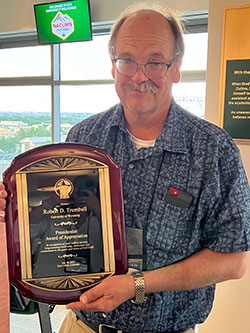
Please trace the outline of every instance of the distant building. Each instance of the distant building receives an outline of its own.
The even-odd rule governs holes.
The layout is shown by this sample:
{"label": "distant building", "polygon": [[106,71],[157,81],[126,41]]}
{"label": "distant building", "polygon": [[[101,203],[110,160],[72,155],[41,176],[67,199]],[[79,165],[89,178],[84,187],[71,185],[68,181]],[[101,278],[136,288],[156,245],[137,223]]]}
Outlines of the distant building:
{"label": "distant building", "polygon": [[14,135],[22,129],[26,129],[30,126],[28,124],[21,121],[0,121],[0,135],[5,135],[10,136]]}
{"label": "distant building", "polygon": [[71,124],[61,124],[60,126],[62,130],[64,130],[68,131],[74,126]]}
{"label": "distant building", "polygon": [[21,140],[20,141],[21,147],[21,151],[22,153],[30,149],[47,144],[50,144],[51,142],[51,137],[27,137]]}
{"label": "distant building", "polygon": [[0,136],[12,136],[16,133],[11,130],[6,128],[0,127]]}

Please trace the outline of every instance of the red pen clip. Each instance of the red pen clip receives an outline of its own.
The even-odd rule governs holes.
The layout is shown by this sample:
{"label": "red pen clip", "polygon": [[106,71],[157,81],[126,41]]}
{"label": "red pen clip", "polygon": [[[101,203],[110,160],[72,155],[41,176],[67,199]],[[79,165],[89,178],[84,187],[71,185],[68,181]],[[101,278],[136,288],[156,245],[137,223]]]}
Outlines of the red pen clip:
{"label": "red pen clip", "polygon": [[169,192],[171,195],[178,196],[179,192],[178,190],[172,187],[169,187]]}

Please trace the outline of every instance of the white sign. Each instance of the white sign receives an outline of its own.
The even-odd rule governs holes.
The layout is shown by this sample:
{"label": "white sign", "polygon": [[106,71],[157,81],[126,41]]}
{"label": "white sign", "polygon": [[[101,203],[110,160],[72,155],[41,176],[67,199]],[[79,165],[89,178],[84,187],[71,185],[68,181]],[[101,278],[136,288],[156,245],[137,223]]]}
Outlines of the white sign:
{"label": "white sign", "polygon": [[52,33],[64,40],[70,36],[74,31],[74,22],[72,18],[66,14],[65,15],[60,12],[59,11],[52,21],[51,26],[52,24]]}

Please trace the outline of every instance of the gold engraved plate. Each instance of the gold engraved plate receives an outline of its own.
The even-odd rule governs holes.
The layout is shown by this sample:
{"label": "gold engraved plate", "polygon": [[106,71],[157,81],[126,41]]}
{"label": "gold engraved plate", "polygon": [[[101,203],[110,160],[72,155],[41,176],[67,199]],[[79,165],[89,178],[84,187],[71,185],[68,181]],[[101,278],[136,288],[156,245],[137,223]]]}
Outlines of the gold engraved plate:
{"label": "gold engraved plate", "polygon": [[[18,204],[20,215],[19,221],[21,240],[22,280],[29,284],[48,289],[63,290],[81,289],[97,283],[102,279],[113,274],[115,270],[114,247],[112,233],[112,226],[108,167],[96,161],[78,158],[58,158],[54,157],[27,166],[17,172]],[[36,220],[30,218],[37,213]],[[97,248],[102,258],[98,258]],[[65,173],[67,169],[67,177],[62,177]],[[36,203],[32,203],[37,195]],[[95,207],[91,207],[93,200]],[[29,188],[32,183],[33,189]],[[79,275],[75,273],[85,273]]]}

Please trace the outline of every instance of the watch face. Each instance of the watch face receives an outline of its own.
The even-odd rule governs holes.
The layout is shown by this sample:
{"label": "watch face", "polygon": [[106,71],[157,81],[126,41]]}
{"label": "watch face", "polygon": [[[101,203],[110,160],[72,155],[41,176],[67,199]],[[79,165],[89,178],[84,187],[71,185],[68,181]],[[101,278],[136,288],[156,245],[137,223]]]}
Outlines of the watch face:
{"label": "watch face", "polygon": [[135,271],[137,272],[133,272],[132,275],[136,278],[143,278],[143,275],[141,271]]}

